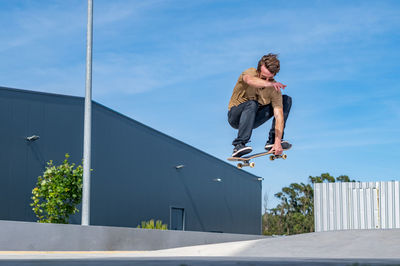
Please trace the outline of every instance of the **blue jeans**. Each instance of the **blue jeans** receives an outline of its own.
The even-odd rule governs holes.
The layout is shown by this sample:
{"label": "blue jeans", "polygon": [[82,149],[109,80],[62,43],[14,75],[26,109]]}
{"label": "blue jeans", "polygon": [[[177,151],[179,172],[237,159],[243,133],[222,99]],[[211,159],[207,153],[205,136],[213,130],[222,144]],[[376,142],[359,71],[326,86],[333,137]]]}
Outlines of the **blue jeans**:
{"label": "blue jeans", "polygon": [[[228,122],[233,128],[238,129],[238,137],[231,143],[235,146],[240,143],[244,144],[248,143],[251,137],[252,130],[260,126],[274,116],[272,105],[270,104],[263,106],[259,106],[257,101],[252,100],[243,103],[237,106],[231,108],[228,113]],[[286,121],[288,117],[291,108],[292,102],[292,97],[283,94],[283,104],[284,126],[286,125]],[[274,143],[275,139],[275,118],[274,118],[271,129],[270,128],[268,143]],[[282,137],[283,139],[283,132]]]}

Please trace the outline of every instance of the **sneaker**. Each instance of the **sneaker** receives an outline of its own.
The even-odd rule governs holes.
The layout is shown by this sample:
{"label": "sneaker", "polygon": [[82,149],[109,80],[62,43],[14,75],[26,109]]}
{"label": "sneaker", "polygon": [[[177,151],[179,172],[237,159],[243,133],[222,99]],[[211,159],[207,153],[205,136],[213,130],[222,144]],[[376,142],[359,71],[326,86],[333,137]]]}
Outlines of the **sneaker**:
{"label": "sneaker", "polygon": [[240,157],[251,152],[252,152],[252,147],[244,145],[245,144],[237,144],[234,149],[232,155],[232,157]]}
{"label": "sneaker", "polygon": [[273,143],[268,140],[267,143],[266,143],[264,148],[266,148],[264,149],[268,151],[273,147],[274,143]]}
{"label": "sneaker", "polygon": [[[289,143],[289,142],[285,140],[281,140],[281,145],[283,150],[287,150],[291,148],[292,146],[293,145]],[[274,143],[272,143],[269,141],[268,141],[265,146],[264,148],[268,151],[273,147]]]}

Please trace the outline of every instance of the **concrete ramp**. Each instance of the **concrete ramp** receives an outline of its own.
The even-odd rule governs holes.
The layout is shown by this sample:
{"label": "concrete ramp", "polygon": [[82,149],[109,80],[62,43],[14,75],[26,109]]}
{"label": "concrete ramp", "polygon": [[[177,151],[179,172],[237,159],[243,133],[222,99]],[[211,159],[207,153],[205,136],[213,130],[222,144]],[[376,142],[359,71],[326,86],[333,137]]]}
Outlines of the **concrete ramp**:
{"label": "concrete ramp", "polygon": [[218,256],[241,257],[290,258],[352,258],[369,258],[373,259],[380,258],[400,260],[400,229],[392,229],[390,230],[352,230],[302,234],[298,235],[282,237],[277,237],[255,240],[208,245],[180,248],[164,250],[147,254],[153,256]]}

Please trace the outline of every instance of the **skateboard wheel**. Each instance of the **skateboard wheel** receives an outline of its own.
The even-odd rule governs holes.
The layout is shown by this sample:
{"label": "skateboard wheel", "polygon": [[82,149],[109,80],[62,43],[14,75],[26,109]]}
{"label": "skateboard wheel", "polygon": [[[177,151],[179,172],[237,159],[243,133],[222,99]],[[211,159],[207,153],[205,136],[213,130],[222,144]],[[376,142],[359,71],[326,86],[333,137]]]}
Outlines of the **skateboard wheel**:
{"label": "skateboard wheel", "polygon": [[285,155],[284,153],[282,156],[282,159],[286,159],[287,157],[286,153]]}
{"label": "skateboard wheel", "polygon": [[237,166],[238,169],[240,169],[244,166],[243,165],[242,163],[238,163]]}
{"label": "skateboard wheel", "polygon": [[252,168],[256,165],[254,164],[256,163],[252,162],[248,165]]}
{"label": "skateboard wheel", "polygon": [[269,157],[272,162],[275,158],[275,157],[276,156],[272,155]]}

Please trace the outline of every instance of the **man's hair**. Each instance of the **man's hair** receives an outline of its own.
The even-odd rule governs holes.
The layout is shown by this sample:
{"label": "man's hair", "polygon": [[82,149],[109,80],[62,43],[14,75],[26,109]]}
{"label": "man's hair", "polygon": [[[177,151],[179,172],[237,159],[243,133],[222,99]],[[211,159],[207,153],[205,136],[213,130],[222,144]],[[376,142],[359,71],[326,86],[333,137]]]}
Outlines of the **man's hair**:
{"label": "man's hair", "polygon": [[275,75],[279,72],[280,68],[280,62],[277,57],[279,56],[276,54],[268,53],[270,54],[265,55],[260,59],[258,63],[257,72],[261,73],[261,66],[264,65],[271,73]]}

